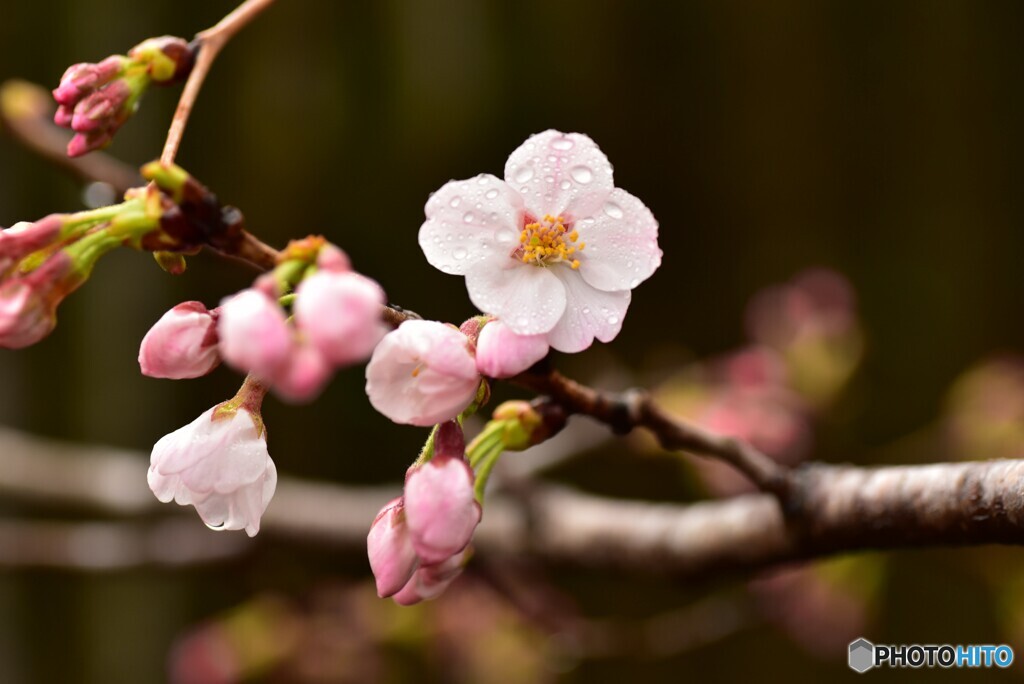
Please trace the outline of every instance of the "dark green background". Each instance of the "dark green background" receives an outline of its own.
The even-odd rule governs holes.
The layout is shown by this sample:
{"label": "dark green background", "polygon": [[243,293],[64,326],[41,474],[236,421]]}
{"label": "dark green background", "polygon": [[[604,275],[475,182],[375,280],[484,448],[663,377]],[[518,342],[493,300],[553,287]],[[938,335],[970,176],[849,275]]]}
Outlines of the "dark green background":
{"label": "dark green background", "polygon": [[[642,198],[660,220],[664,267],[636,292],[624,331],[606,350],[584,353],[577,367],[610,356],[638,369],[656,348],[683,346],[701,357],[734,347],[742,340],[741,307],[756,290],[814,264],[845,272],[859,293],[869,352],[826,459],[868,461],[873,449],[925,424],[935,416],[947,386],[969,363],[995,350],[1024,350],[1021,161],[1024,151],[1024,6],[1011,2],[831,2],[365,1],[283,0],[231,44],[215,66],[186,135],[178,161],[246,214],[251,230],[275,245],[313,231],[344,246],[359,269],[381,281],[392,300],[434,318],[458,321],[472,314],[462,281],[429,268],[415,243],[427,195],[449,179],[502,170],[506,156],[530,134],[551,127],[590,134],[612,160],[617,184]],[[106,258],[88,285],[62,306],[58,332],[32,350],[0,353],[0,422],[51,436],[146,449],[158,438],[234,392],[239,378],[225,369],[203,380],[174,383],[142,378],[135,363],[139,340],[165,309],[186,298],[213,304],[250,281],[250,271],[203,255],[178,279],[159,272],[149,256],[126,252]],[[0,677],[5,681],[160,681],[167,644],[185,626],[280,580],[257,559],[248,564],[191,572],[88,576],[0,572]],[[39,0],[5,3],[0,21],[0,78],[21,77],[54,87],[67,64],[124,51],[150,34],[188,35],[217,21],[234,3],[210,0],[161,1]],[[343,371],[316,405],[294,408],[270,399],[265,411],[274,459],[285,472],[348,482],[398,481],[423,435],[375,416],[362,395],[362,370]],[[956,564],[969,551],[897,555],[878,641],[999,642],[991,595]],[[843,663],[821,663],[767,628],[666,663],[602,662],[569,673],[566,681],[722,681],[777,672],[799,682],[850,674]],[[0,140],[0,225],[80,207],[79,188],[57,171],[7,140]],[[180,89],[152,91],[110,151],[135,165],[157,157]],[[603,592],[640,592],[679,602],[679,589],[589,573],[579,598],[599,615]],[[1024,561],[1015,551],[998,562]]]}

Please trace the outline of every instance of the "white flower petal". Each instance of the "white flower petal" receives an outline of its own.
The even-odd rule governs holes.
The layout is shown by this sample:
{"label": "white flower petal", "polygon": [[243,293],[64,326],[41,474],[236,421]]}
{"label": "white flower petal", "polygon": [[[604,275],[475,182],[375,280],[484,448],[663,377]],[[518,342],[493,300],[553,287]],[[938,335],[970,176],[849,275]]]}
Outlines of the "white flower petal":
{"label": "white flower petal", "polygon": [[466,273],[466,283],[471,301],[479,310],[498,316],[515,334],[526,335],[542,334],[551,330],[562,316],[566,306],[566,295],[564,286],[554,271],[568,269],[562,267],[546,268],[509,260],[503,269],[485,265],[475,268]]}
{"label": "white flower petal", "polygon": [[562,215],[568,219],[590,215],[599,209],[613,188],[613,171],[608,159],[589,136],[577,133],[564,134],[554,129],[532,136],[509,156],[505,169],[505,181],[522,194],[527,210],[536,218],[542,218],[545,214]]}
{"label": "white flower petal", "polygon": [[651,212],[639,199],[621,189],[615,189],[600,209],[591,216],[578,221],[573,226],[579,233],[579,241],[587,243],[585,250],[577,255],[581,262],[579,272],[590,285],[604,291],[631,290],[653,274],[661,264],[662,252],[658,245],[658,224]]}
{"label": "white flower petal", "polygon": [[620,330],[631,298],[631,291],[604,292],[593,288],[584,281],[578,272],[567,269],[558,269],[559,278],[564,284],[568,301],[564,314],[547,336],[547,340],[553,348],[566,353],[574,353],[589,348],[595,337],[602,342],[608,342],[615,338]]}
{"label": "white flower petal", "polygon": [[451,181],[431,196],[426,205],[426,221],[419,231],[419,243],[429,263],[443,272],[456,275],[464,275],[468,269],[484,260],[506,256],[518,246],[518,238],[523,225],[524,207],[522,197],[503,181],[491,175],[482,174],[474,178],[461,181]]}

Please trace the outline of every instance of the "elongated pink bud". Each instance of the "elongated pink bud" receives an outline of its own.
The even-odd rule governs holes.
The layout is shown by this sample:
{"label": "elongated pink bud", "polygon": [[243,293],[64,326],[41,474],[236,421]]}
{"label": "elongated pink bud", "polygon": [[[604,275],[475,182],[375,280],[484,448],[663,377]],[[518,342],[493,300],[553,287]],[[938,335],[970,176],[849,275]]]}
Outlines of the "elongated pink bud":
{"label": "elongated pink bud", "polygon": [[420,567],[401,590],[392,597],[394,601],[400,605],[406,606],[413,605],[422,601],[435,599],[443,593],[447,588],[462,572],[467,560],[467,552],[463,551],[435,565],[425,565]]}
{"label": "elongated pink bud", "polygon": [[386,504],[378,514],[371,527],[367,539],[367,547],[369,562],[375,578],[378,595],[383,598],[393,595],[406,585],[418,565],[418,559],[413,548],[406,523],[403,500],[399,497]]}
{"label": "elongated pink bud", "polygon": [[424,465],[412,469],[407,477],[404,494],[407,519],[414,549],[426,565],[439,563],[466,548],[483,513],[474,493],[474,474],[464,459],[438,455]]}

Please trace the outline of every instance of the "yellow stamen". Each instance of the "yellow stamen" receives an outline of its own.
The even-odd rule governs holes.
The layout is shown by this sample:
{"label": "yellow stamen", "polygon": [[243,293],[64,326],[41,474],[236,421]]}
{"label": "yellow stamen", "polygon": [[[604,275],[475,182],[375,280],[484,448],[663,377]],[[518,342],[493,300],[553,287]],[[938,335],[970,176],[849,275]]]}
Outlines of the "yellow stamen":
{"label": "yellow stamen", "polygon": [[519,241],[522,246],[514,252],[523,262],[538,266],[545,266],[563,261],[575,270],[581,266],[579,260],[570,257],[583,249],[585,243],[575,244],[579,237],[578,230],[567,228],[565,219],[561,216],[544,215],[543,220],[526,224],[521,232]]}

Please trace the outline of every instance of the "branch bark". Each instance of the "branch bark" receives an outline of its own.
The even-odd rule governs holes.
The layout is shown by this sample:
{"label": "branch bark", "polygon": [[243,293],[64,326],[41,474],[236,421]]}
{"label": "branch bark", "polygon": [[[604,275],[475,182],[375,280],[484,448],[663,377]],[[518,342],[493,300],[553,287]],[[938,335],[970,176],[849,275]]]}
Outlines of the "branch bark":
{"label": "branch bark", "polygon": [[[853,551],[945,545],[1024,544],[1024,459],[868,468],[815,464],[794,472],[788,515],[774,495],[760,494],[689,504],[617,500],[534,482],[516,495],[497,491],[489,498],[483,522],[473,541],[479,552],[497,557],[526,554],[548,561],[691,578],[757,570],[788,561]],[[210,535],[210,544],[235,547],[241,536],[204,530],[190,511],[160,505],[146,488],[145,454],[61,444],[0,429],[0,493],[19,499],[88,509],[114,515],[177,511],[189,515],[198,531]],[[283,477],[263,520],[261,536],[364,553],[366,533],[380,506],[398,493],[398,487],[351,487]]]}

